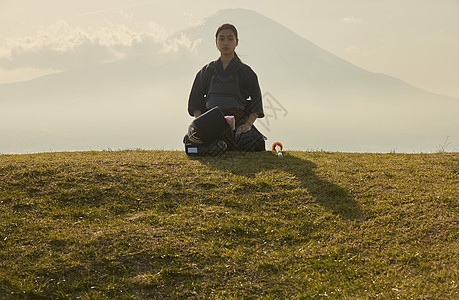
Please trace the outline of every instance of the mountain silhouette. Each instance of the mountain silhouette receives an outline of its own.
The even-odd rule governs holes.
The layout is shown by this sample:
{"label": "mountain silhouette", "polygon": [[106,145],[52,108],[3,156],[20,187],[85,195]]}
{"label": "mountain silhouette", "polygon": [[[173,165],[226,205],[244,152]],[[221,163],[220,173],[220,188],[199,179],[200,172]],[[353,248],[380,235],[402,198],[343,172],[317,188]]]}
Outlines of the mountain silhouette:
{"label": "mountain silhouette", "polygon": [[119,148],[182,149],[181,140],[191,119],[186,112],[188,96],[195,75],[201,67],[219,56],[215,43],[215,31],[222,23],[232,23],[237,27],[239,34],[238,56],[257,73],[263,93],[266,117],[256,121],[256,125],[268,138],[268,142],[280,140],[291,150],[325,149],[335,151],[359,151],[382,152],[390,150],[424,152],[432,151],[448,137],[453,142],[459,140],[459,99],[432,94],[390,76],[369,72],[321,48],[282,25],[254,11],[242,9],[228,9],[220,11],[197,24],[172,35],[168,42],[185,41],[173,50],[153,53],[147,47],[140,53],[115,62],[93,65],[85,68],[50,75],[26,82],[0,85],[2,112],[0,139],[0,152],[30,152]]}

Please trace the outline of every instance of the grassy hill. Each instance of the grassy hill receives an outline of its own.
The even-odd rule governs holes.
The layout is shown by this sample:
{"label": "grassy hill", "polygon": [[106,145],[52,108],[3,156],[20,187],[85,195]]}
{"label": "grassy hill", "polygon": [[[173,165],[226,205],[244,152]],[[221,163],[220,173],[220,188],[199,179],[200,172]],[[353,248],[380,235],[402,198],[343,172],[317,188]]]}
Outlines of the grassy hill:
{"label": "grassy hill", "polygon": [[155,151],[106,151],[102,152],[54,153],[27,155],[0,155],[0,299],[106,299],[219,298],[390,299],[457,299],[459,287],[459,153],[419,154],[362,154],[315,152],[290,152],[281,160],[271,153],[230,153],[222,157],[191,159],[181,152]]}

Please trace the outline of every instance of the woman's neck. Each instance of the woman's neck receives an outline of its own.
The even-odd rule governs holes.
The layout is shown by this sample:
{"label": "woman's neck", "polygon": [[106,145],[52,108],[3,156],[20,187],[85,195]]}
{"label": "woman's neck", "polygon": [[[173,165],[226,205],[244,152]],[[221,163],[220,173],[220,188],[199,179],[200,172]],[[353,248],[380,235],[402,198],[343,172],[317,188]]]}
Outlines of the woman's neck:
{"label": "woman's neck", "polygon": [[224,71],[225,70],[231,61],[234,57],[234,52],[233,54],[229,54],[223,55],[223,53],[220,57],[223,67]]}

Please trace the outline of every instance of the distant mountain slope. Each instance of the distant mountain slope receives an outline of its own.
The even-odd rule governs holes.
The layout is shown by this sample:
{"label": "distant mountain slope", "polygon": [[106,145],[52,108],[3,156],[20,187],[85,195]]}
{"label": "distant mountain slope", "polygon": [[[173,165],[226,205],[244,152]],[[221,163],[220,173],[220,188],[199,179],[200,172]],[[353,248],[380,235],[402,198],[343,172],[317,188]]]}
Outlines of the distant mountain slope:
{"label": "distant mountain slope", "polygon": [[191,41],[200,40],[196,48],[199,57],[204,58],[202,62],[209,61],[208,57],[217,57],[218,53],[215,47],[214,36],[217,27],[224,22],[232,22],[238,27],[240,43],[237,49],[240,57],[254,67],[261,77],[270,84],[280,85],[287,88],[296,89],[306,86],[326,92],[322,89],[323,85],[331,84],[349,90],[357,86],[369,89],[376,88],[386,89],[390,87],[394,89],[418,91],[420,90],[398,79],[381,74],[371,73],[319,47],[310,41],[303,38],[284,26],[254,11],[239,9],[221,11],[195,26],[176,34],[175,37],[182,35],[189,37]]}
{"label": "distant mountain slope", "polygon": [[188,94],[196,72],[205,64],[217,58],[219,54],[215,46],[215,31],[218,26],[226,22],[235,24],[239,31],[240,44],[237,49],[239,56],[257,72],[263,92],[270,94],[265,98],[266,118],[257,121],[258,126],[269,138],[282,140],[294,149],[313,149],[320,148],[342,151],[431,151],[448,136],[454,142],[459,141],[459,99],[429,93],[390,76],[369,72],[344,60],[308,41],[282,25],[254,11],[239,9],[223,10],[195,25],[171,36],[170,41],[186,39],[190,45],[177,47],[175,51],[137,55],[115,62],[92,66],[82,69],[50,75],[31,81],[0,86],[3,118],[0,122],[2,128],[0,152],[23,152],[53,150],[97,149],[110,147],[123,148],[131,147],[181,149],[181,139],[190,120],[186,112]]}

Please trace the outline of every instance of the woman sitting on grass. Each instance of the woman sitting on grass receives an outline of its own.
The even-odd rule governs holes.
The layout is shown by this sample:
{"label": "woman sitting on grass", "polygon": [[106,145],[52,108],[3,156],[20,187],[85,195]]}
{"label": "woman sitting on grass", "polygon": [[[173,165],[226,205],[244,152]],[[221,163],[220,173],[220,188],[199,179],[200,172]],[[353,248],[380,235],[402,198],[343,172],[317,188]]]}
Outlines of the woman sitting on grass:
{"label": "woman sitting on grass", "polygon": [[235,121],[234,129],[230,136],[226,141],[229,150],[253,151],[265,151],[265,137],[257,130],[253,124],[257,118],[264,117],[261,92],[256,73],[247,65],[240,60],[235,51],[238,44],[238,33],[234,25],[228,24],[224,24],[217,29],[216,36],[216,45],[220,53],[220,59],[211,62],[202,68],[196,75],[191,91],[188,103],[188,113],[196,118],[210,109],[218,107],[225,116],[233,116]]}

